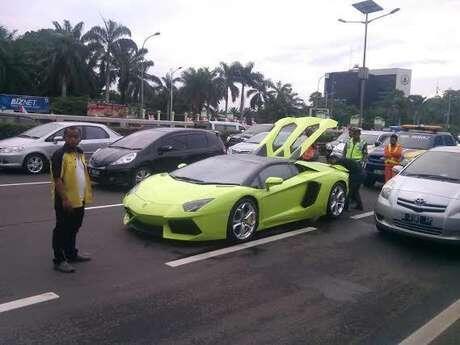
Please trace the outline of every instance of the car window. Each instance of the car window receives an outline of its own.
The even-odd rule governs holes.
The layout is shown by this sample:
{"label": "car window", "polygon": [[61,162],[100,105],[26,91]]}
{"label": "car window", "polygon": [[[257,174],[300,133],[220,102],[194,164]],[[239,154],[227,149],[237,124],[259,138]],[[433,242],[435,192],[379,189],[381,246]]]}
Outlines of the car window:
{"label": "car window", "polygon": [[187,136],[185,135],[175,135],[177,136],[173,136],[165,138],[161,141],[160,146],[172,146],[174,151],[175,150],[186,150],[187,148]]}
{"label": "car window", "polygon": [[[432,148],[434,143],[434,138],[432,134],[418,133],[398,133],[398,140],[399,144],[401,144],[403,148],[408,149],[413,149],[426,150]],[[384,144],[386,145],[390,143],[390,138],[387,138]]]}
{"label": "car window", "polygon": [[282,180],[286,180],[296,175],[296,170],[289,164],[276,164],[278,165],[273,165],[266,168],[260,172],[258,176],[259,180],[263,185],[264,188],[266,179],[270,177],[279,177],[284,179]]}
{"label": "car window", "polygon": [[64,129],[62,129],[58,131],[49,137],[48,136],[47,141],[52,141],[55,139],[53,138],[59,137],[63,137],[64,135]]}
{"label": "car window", "polygon": [[153,130],[142,130],[129,135],[117,141],[110,145],[110,147],[130,149],[137,150],[141,150],[147,147],[154,142],[160,138],[163,134],[162,132]]}
{"label": "car window", "polygon": [[84,139],[88,140],[105,139],[109,138],[109,136],[107,132],[101,128],[100,127],[92,126],[85,126],[85,134]]}
{"label": "car window", "polygon": [[425,178],[450,182],[460,183],[460,169],[457,168],[460,166],[460,153],[431,151],[429,151],[424,154],[415,160],[403,170],[402,175],[416,177]]}
{"label": "car window", "polygon": [[199,149],[208,147],[208,142],[205,134],[191,134],[187,136],[187,140],[188,144],[187,145],[189,149]]}
{"label": "car window", "polygon": [[297,125],[295,124],[288,124],[281,128],[281,129],[273,142],[273,151],[275,151],[280,148],[294,131],[297,127]]}
{"label": "car window", "polygon": [[442,136],[436,136],[434,142],[434,146],[443,146],[443,143]]}
{"label": "car window", "polygon": [[444,138],[444,145],[447,146],[455,146],[456,144],[452,136],[449,135],[445,135]]}

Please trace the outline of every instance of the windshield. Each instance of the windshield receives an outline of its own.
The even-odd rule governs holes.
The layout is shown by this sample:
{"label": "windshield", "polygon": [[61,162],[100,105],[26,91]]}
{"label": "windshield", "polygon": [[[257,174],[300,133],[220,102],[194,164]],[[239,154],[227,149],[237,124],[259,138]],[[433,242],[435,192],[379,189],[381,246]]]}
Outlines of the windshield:
{"label": "windshield", "polygon": [[[433,136],[428,135],[424,134],[415,133],[413,134],[398,134],[398,143],[401,144],[404,149],[418,149],[425,150],[429,149],[433,147]],[[385,139],[385,145],[390,143],[390,138]]]}
{"label": "windshield", "polygon": [[259,143],[267,136],[268,132],[262,132],[264,133],[260,133],[253,136],[246,141],[248,143],[253,143],[257,144]]}
{"label": "windshield", "polygon": [[116,148],[122,148],[135,150],[139,150],[143,149],[149,145],[157,139],[163,135],[163,133],[158,131],[150,130],[143,130],[145,131],[140,131],[132,134],[117,141],[110,145],[109,147]]}
{"label": "windshield", "polygon": [[424,178],[443,180],[451,182],[460,182],[460,169],[458,168],[460,165],[460,153],[430,151],[428,151],[417,159],[404,170],[400,175],[407,176],[416,176]]}
{"label": "windshield", "polygon": [[362,133],[361,136],[361,140],[365,141],[368,145],[374,145],[377,140],[379,136],[380,135],[374,134],[368,134]]}
{"label": "windshield", "polygon": [[19,137],[35,138],[36,139],[52,134],[55,130],[59,129],[62,127],[60,124],[54,123],[49,123],[47,124],[41,125],[33,128],[19,135]]}
{"label": "windshield", "polygon": [[227,155],[208,158],[175,171],[170,174],[173,178],[194,183],[213,184],[224,184],[241,185],[253,174],[254,170],[258,168],[259,164],[249,161],[251,160],[230,159]]}
{"label": "windshield", "polygon": [[256,125],[252,126],[246,130],[244,132],[245,135],[254,135],[262,132],[266,132],[270,131],[273,127],[273,125],[271,124],[259,124],[261,125]]}

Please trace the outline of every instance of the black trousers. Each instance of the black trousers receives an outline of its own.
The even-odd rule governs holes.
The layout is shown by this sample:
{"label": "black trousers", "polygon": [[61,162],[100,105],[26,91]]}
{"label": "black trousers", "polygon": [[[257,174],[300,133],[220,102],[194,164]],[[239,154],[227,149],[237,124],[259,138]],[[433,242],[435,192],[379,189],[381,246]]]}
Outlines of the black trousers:
{"label": "black trousers", "polygon": [[58,264],[66,260],[74,258],[78,253],[76,246],[76,236],[82,224],[84,213],[84,206],[79,208],[75,208],[69,211],[65,210],[60,202],[55,203],[56,225],[53,232],[52,244],[54,253],[54,262]]}
{"label": "black trousers", "polygon": [[360,189],[362,182],[362,181],[358,180],[360,181],[350,181],[349,186],[350,189],[349,194],[349,200],[350,202],[353,201],[356,203],[356,207],[362,208],[363,207],[362,200],[360,194]]}

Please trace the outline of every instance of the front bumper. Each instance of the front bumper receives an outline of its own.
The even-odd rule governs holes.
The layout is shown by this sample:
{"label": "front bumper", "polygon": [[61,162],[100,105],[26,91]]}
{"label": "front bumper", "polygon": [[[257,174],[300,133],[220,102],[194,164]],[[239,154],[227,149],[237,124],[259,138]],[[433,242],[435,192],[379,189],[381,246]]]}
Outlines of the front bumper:
{"label": "front bumper", "polygon": [[0,154],[0,167],[3,168],[18,168],[22,167],[23,163],[25,157],[24,154]]}
{"label": "front bumper", "polygon": [[[375,221],[377,227],[386,230],[399,233],[410,236],[443,242],[456,242],[460,241],[460,218],[452,218],[446,217],[446,213],[432,213],[428,212],[418,213],[399,205],[391,205],[390,201],[379,196],[375,208]],[[404,220],[404,214],[411,214],[427,216],[433,219],[433,225],[425,225],[409,223]]]}
{"label": "front bumper", "polygon": [[185,212],[181,205],[167,205],[148,202],[138,197],[135,193],[131,193],[124,198],[123,203],[125,207],[125,214],[123,220],[124,224],[135,231],[161,238],[184,241],[201,241],[220,240],[226,238],[226,230],[228,215],[218,212]]}
{"label": "front bumper", "polygon": [[88,169],[91,180],[98,183],[113,184],[129,184],[131,181],[132,172],[131,168],[125,167],[120,168],[102,167],[95,167],[89,164]]}

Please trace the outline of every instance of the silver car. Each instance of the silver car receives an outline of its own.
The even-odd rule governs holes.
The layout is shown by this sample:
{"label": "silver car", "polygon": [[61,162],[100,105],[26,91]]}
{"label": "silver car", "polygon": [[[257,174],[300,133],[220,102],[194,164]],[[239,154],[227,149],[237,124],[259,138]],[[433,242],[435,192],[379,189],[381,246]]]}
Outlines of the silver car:
{"label": "silver car", "polygon": [[252,153],[259,145],[263,139],[267,136],[268,132],[262,132],[251,137],[245,141],[239,143],[232,146],[228,149],[228,154],[243,154]]}
{"label": "silver car", "polygon": [[94,123],[72,122],[53,122],[35,127],[15,137],[2,140],[0,140],[0,168],[24,168],[29,174],[38,174],[47,170],[49,166],[49,160],[54,152],[64,144],[63,137],[65,127],[76,126],[81,129],[82,139],[80,146],[88,157],[98,149],[108,146],[111,143],[121,138],[119,134],[104,125]]}
{"label": "silver car", "polygon": [[454,146],[445,146],[431,149],[414,160],[410,164],[403,168],[401,166],[395,167],[395,171],[399,170],[399,174],[387,182],[382,189],[375,207],[375,219],[377,228],[382,231],[388,230],[414,236],[450,242],[460,241],[460,147]]}

